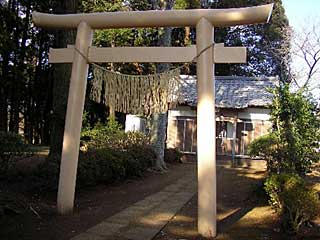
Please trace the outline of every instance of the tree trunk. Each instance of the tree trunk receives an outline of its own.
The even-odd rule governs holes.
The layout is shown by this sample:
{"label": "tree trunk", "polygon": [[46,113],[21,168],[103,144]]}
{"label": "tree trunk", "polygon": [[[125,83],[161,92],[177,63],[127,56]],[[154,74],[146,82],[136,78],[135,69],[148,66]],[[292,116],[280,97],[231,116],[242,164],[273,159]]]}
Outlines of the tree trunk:
{"label": "tree trunk", "polygon": [[201,8],[207,9],[209,6],[209,1],[207,0],[201,0],[200,3]]}
{"label": "tree trunk", "polygon": [[[52,116],[52,129],[51,133],[50,156],[61,156],[63,139],[65,121],[67,105],[69,88],[70,79],[71,73],[71,64],[55,64],[53,74],[53,93]],[[74,44],[76,32],[74,30],[70,31],[65,30],[61,31],[57,31],[55,35],[55,48],[63,48],[67,47],[67,44]],[[60,0],[60,3],[56,9],[55,13],[76,13],[78,5],[78,0],[70,0],[64,1]]]}
{"label": "tree trunk", "polygon": [[7,124],[8,120],[8,110],[7,112],[8,107],[7,102],[7,98],[4,92],[4,90],[1,86],[0,91],[0,131],[2,131],[7,132],[8,128]]}
{"label": "tree trunk", "polygon": [[158,170],[162,170],[166,169],[166,165],[164,161],[164,154],[166,137],[167,121],[167,114],[165,113],[161,113],[157,114],[153,114],[152,118],[151,127],[151,140],[153,147],[157,157],[154,167]]}
{"label": "tree trunk", "polygon": [[7,57],[8,56],[3,56],[2,69],[2,75],[0,78],[0,131],[8,132],[8,106],[7,91],[5,87],[6,86],[8,81],[9,81],[7,75],[8,77],[8,69],[9,61]]}
{"label": "tree trunk", "polygon": [[[155,164],[155,169],[162,170],[166,169],[166,165],[164,159],[165,143],[166,139],[167,121],[167,113],[160,113],[158,114],[153,114],[152,118],[151,127],[151,141],[154,150],[157,156]],[[159,29],[160,33],[162,29],[164,34],[159,35],[158,46],[171,46],[171,38],[172,28],[165,28]],[[170,10],[173,8],[174,2],[173,0],[166,0],[161,2],[160,9]],[[158,64],[156,70],[158,73],[166,71],[170,68],[170,64],[165,63],[163,64]],[[156,6],[155,2],[152,6]]]}
{"label": "tree trunk", "polygon": [[[16,27],[12,26],[14,30],[13,33],[13,39],[14,47],[12,55],[13,55],[13,59],[12,60],[14,72],[13,73],[11,89],[10,94],[10,110],[9,127],[9,131],[11,132],[18,133],[19,131],[19,115],[20,105],[21,83],[22,73],[19,71],[20,69],[18,65],[19,63],[19,52],[20,44],[19,46],[20,38],[20,31],[19,27],[15,28]],[[16,1],[12,1],[12,4],[11,9],[13,13],[17,16],[18,16],[19,8],[18,4]]]}

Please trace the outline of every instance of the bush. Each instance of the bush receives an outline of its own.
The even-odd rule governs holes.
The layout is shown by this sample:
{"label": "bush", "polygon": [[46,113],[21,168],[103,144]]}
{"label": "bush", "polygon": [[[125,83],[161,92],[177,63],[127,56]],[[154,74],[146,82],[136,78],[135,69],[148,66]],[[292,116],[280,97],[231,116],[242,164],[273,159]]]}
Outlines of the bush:
{"label": "bush", "polygon": [[263,154],[270,157],[268,160],[269,171],[277,173],[286,172],[298,173],[301,176],[305,175],[310,169],[312,165],[320,160],[320,154],[316,151],[320,137],[320,127],[319,110],[315,101],[308,96],[307,92],[300,91],[292,92],[288,84],[284,84],[272,90],[273,98],[270,108],[271,112],[271,119],[273,126],[272,133],[275,137],[272,137],[272,145],[276,148],[269,148],[266,143]]}
{"label": "bush", "polygon": [[177,148],[172,148],[168,149],[165,149],[164,156],[164,161],[169,163],[180,162],[181,162],[181,159],[183,155]]}
{"label": "bush", "polygon": [[122,149],[127,149],[134,146],[142,146],[149,145],[150,141],[148,136],[141,132],[124,132],[119,124],[114,120],[109,120],[106,125],[98,124],[92,129],[86,129],[82,131],[81,136],[82,141],[82,145],[87,145],[87,148],[109,148]]}
{"label": "bush", "polygon": [[125,178],[125,170],[124,163],[126,156],[126,154],[118,151],[109,149],[101,148],[102,149],[90,150],[85,153],[80,153],[78,165],[77,178],[77,184],[80,186],[93,185],[97,183],[110,183],[115,181],[120,180]]}
{"label": "bush", "polygon": [[252,157],[271,158],[273,152],[275,147],[276,142],[275,135],[271,133],[270,133],[257,138],[250,143],[248,147],[248,152]]}
{"label": "bush", "polygon": [[80,154],[79,162],[78,167],[77,182],[79,186],[88,185],[93,185],[99,183],[111,183],[116,181],[120,181],[134,176],[142,176],[143,172],[148,168],[152,166],[152,162],[155,156],[154,152],[150,148],[141,146],[139,147],[131,148],[126,150],[112,149],[106,148],[102,148],[94,150],[89,150],[88,152]]}
{"label": "bush", "polygon": [[22,136],[19,135],[14,133],[8,132],[8,133],[0,131],[0,143],[1,141],[0,150],[0,158],[3,159],[10,158],[10,156],[14,155],[18,155],[22,154],[28,150],[29,150],[29,146],[28,145],[24,143]]}
{"label": "bush", "polygon": [[[155,156],[154,152],[149,147],[143,146],[136,146],[136,147],[124,150],[106,148],[90,149],[86,152],[80,152],[79,157],[77,173],[77,187],[91,186],[99,183],[108,184],[117,181],[122,181],[130,177],[137,176],[142,176],[143,172],[152,165],[152,161],[154,160]],[[60,162],[59,163],[59,158],[52,157],[47,159],[47,161],[39,167],[35,174],[36,186],[44,189],[55,190],[58,186]]]}
{"label": "bush", "polygon": [[122,148],[132,148],[136,146],[146,146],[150,144],[150,140],[148,136],[145,134],[141,132],[135,131],[125,132],[125,140]]}
{"label": "bush", "polygon": [[154,151],[150,146],[146,146],[140,145],[140,146],[136,145],[136,146],[128,148],[128,154],[132,157],[128,159],[126,167],[126,175],[129,176],[141,176],[144,171],[150,167],[154,165],[154,162],[156,158],[156,155]]}
{"label": "bush", "polygon": [[24,143],[22,136],[18,134],[13,133],[9,132],[2,132],[0,131],[0,174],[1,176],[5,176],[11,165],[13,156],[27,156],[32,154],[32,150],[30,146]]}
{"label": "bush", "polygon": [[42,189],[47,190],[56,190],[58,187],[59,176],[60,166],[60,157],[58,156],[49,156],[44,163],[39,165],[35,171],[33,173],[31,177],[32,179],[32,184],[31,188],[36,188],[40,190],[41,191]]}
{"label": "bush", "polygon": [[[77,175],[77,187],[94,185],[98,183],[111,183],[117,181],[121,181],[129,177],[137,176],[141,176],[146,169],[151,167],[155,158],[155,154],[149,145],[149,140],[147,136],[140,132],[130,132],[126,133],[122,130],[120,125],[116,121],[111,119],[106,125],[98,124],[92,129],[84,128],[82,132],[82,147],[80,147]],[[58,179],[60,163],[59,158],[51,158],[37,170],[36,176],[44,179],[42,187],[56,188],[58,185]]]}
{"label": "bush", "polygon": [[266,160],[267,161],[267,165],[268,171],[273,172],[278,172],[278,169],[281,167],[275,155],[276,153],[277,146],[277,142],[276,135],[273,133],[269,133],[253,140],[248,146],[248,154],[252,157],[258,157]]}
{"label": "bush", "polygon": [[280,216],[282,226],[285,230],[290,232],[297,233],[302,225],[316,217],[320,212],[320,203],[318,194],[316,191],[307,188],[303,179],[295,174],[286,174],[274,174],[269,177],[268,178],[265,183],[265,189],[269,197],[269,202],[270,204]]}

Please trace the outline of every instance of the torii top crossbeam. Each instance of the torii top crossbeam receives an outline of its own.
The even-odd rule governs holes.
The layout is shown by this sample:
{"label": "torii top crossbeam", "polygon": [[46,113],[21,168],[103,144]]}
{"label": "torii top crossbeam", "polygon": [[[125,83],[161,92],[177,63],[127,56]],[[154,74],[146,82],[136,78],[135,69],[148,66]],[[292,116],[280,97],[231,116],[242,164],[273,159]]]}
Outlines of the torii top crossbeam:
{"label": "torii top crossbeam", "polygon": [[150,11],[118,12],[91,13],[58,15],[41,13],[35,12],[32,14],[35,25],[40,27],[53,28],[77,28],[81,21],[85,21],[93,29],[116,28],[145,27],[168,27],[195,26],[201,18],[206,18],[214,26],[230,26],[251,24],[268,22],[271,15],[273,4],[269,4],[259,6],[246,8],[212,9],[175,10],[165,11],[158,10]]}

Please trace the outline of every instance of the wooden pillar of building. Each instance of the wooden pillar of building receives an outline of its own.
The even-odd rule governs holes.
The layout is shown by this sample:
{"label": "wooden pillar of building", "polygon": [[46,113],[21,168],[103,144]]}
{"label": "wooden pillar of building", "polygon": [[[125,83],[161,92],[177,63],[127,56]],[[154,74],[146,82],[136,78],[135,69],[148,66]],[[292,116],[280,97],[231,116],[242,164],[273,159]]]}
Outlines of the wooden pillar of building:
{"label": "wooden pillar of building", "polygon": [[237,166],[236,157],[235,158],[236,152],[236,148],[237,140],[236,136],[237,132],[237,116],[234,116],[233,125],[233,132],[232,149],[232,166],[235,167]]}

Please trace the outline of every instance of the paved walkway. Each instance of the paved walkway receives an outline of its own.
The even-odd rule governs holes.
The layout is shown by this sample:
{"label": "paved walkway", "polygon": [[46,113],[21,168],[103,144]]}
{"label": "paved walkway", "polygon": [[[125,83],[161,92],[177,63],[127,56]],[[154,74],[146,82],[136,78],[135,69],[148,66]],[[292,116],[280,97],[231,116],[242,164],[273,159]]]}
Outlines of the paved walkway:
{"label": "paved walkway", "polygon": [[167,223],[191,198],[197,192],[197,183],[195,173],[189,173],[176,182],[166,187],[156,194],[151,195],[129,207],[118,213],[108,218],[84,232],[72,238],[71,240],[151,240]]}

